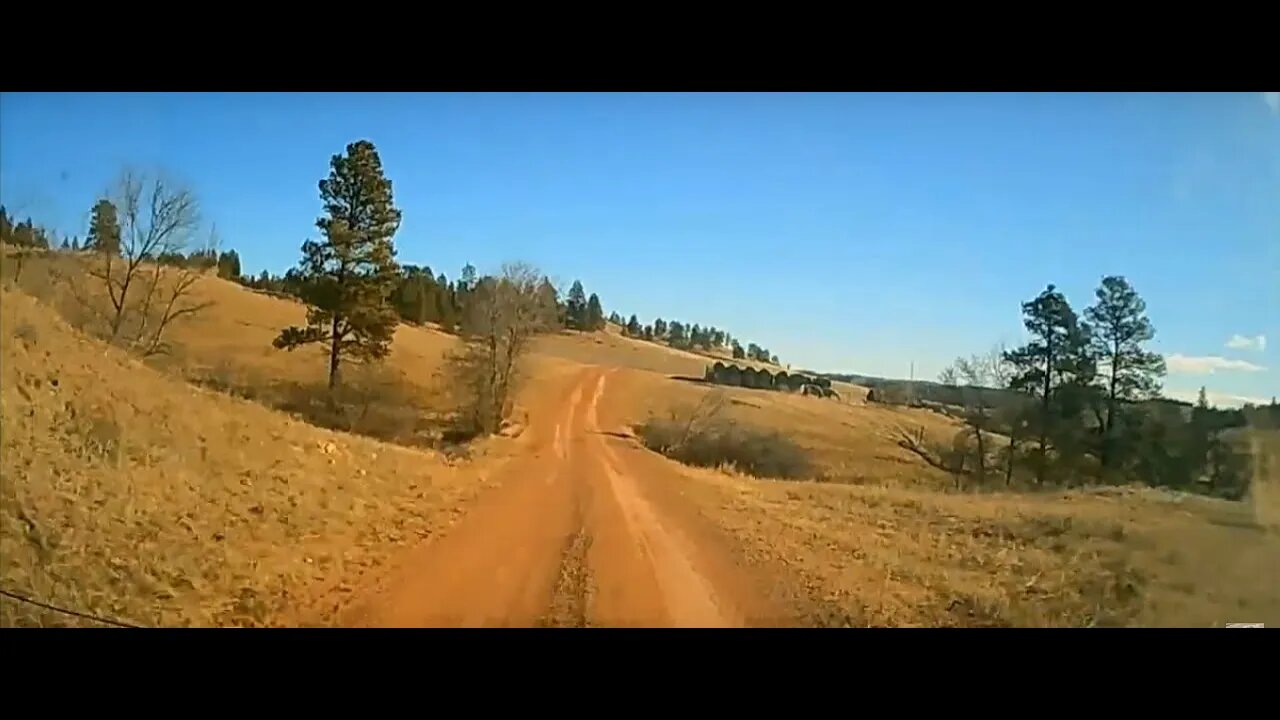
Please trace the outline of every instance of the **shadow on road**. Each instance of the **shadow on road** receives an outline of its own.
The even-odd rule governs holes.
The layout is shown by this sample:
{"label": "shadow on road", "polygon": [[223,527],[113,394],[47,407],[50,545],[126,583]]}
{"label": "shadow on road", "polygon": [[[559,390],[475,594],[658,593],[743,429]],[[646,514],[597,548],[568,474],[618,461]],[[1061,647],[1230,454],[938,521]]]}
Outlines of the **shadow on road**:
{"label": "shadow on road", "polygon": [[676,375],[672,375],[668,378],[698,384],[711,384],[706,378],[699,377]]}
{"label": "shadow on road", "polygon": [[626,432],[597,430],[593,432],[599,435],[603,435],[625,440],[639,440],[635,435]]}

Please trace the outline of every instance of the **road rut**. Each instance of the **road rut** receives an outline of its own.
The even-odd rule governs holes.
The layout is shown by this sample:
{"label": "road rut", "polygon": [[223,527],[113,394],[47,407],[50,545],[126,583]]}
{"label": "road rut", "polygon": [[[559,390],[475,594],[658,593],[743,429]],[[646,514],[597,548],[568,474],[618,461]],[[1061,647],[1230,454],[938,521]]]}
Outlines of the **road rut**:
{"label": "road rut", "polygon": [[385,627],[525,627],[555,625],[622,627],[728,627],[775,622],[780,615],[763,600],[751,578],[697,521],[696,512],[678,507],[679,497],[668,490],[683,480],[671,463],[638,447],[612,419],[600,420],[617,371],[589,366],[568,378],[559,398],[530,409],[529,442],[525,451],[504,465],[498,481],[446,535],[409,550],[377,586],[357,597],[339,615],[339,625]]}

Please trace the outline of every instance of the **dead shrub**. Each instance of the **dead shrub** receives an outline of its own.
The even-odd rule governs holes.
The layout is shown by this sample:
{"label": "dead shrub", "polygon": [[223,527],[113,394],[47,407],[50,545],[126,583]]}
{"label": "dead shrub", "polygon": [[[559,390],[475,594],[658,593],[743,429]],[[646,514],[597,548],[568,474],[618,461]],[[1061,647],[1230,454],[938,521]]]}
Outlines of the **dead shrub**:
{"label": "dead shrub", "polygon": [[272,398],[264,398],[286,411],[300,415],[312,424],[409,446],[435,446],[439,441],[439,418],[421,403],[417,396],[420,390],[409,383],[396,371],[380,363],[355,365],[345,376],[343,383],[332,390],[325,385],[296,383],[277,387]]}
{"label": "dead shrub", "polygon": [[809,479],[815,476],[817,469],[805,449],[778,431],[746,427],[723,418],[720,414],[725,404],[723,392],[709,393],[696,405],[674,409],[667,418],[650,418],[635,427],[636,434],[645,446],[679,462],[700,467],[730,467],[753,476],[784,479]]}
{"label": "dead shrub", "polygon": [[[229,361],[222,360],[207,368],[184,373],[189,380],[197,385],[239,398],[251,401],[258,401],[264,385],[263,379],[255,374],[248,372]],[[171,361],[175,367],[182,367],[183,361],[174,355],[182,353],[179,345],[174,347],[177,352],[151,358],[152,365],[162,366]]]}

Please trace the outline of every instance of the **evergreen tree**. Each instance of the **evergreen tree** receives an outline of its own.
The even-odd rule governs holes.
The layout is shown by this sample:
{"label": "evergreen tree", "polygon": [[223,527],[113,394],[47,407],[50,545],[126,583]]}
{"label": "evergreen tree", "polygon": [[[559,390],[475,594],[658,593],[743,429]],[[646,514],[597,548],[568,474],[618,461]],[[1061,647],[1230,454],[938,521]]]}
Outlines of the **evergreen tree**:
{"label": "evergreen tree", "polygon": [[653,337],[660,339],[666,338],[668,331],[668,324],[661,318],[657,318],[653,324]]}
{"label": "evergreen tree", "polygon": [[1038,436],[1036,478],[1039,483],[1046,482],[1048,471],[1048,451],[1051,436],[1058,431],[1065,432],[1069,417],[1085,401],[1084,381],[1092,382],[1087,352],[1089,338],[1086,327],[1082,327],[1066,298],[1050,284],[1038,297],[1023,304],[1024,325],[1033,338],[1025,345],[1006,352],[1004,358],[1012,366],[1011,389],[1026,393],[1037,400],[1038,411],[1033,418]]}
{"label": "evergreen tree", "polygon": [[643,330],[643,336],[645,340],[649,341],[653,341],[655,336],[655,331],[653,325],[646,325]]}
{"label": "evergreen tree", "polygon": [[241,266],[238,254],[235,250],[230,250],[220,254],[217,259],[217,273],[219,277],[233,280],[239,278],[241,274]]}
{"label": "evergreen tree", "polygon": [[393,303],[399,316],[406,321],[419,324],[439,321],[437,296],[438,288],[431,268],[412,265],[405,265],[400,267],[400,278],[398,286],[393,296]]}
{"label": "evergreen tree", "polygon": [[565,311],[567,327],[576,330],[588,330],[587,299],[581,281],[575,280],[571,287],[566,299],[566,306]]}
{"label": "evergreen tree", "polygon": [[614,311],[610,313],[609,319],[609,323],[620,326],[624,325],[624,321],[618,312]]}
{"label": "evergreen tree", "polygon": [[548,322],[552,329],[557,329],[565,326],[565,309],[559,298],[558,291],[548,278],[544,276],[538,288],[538,293],[542,307],[551,311]]}
{"label": "evergreen tree", "polygon": [[673,347],[681,348],[686,346],[687,340],[686,329],[682,323],[672,320],[668,326],[668,333],[667,337],[669,344]]}
{"label": "evergreen tree", "polygon": [[1141,344],[1151,340],[1156,333],[1145,313],[1145,303],[1123,276],[1107,276],[1096,291],[1097,303],[1084,312],[1094,331],[1090,349],[1103,375],[1105,413],[1099,418],[1101,439],[1100,457],[1103,469],[1108,468],[1115,454],[1115,435],[1116,415],[1123,403],[1145,400],[1155,396],[1159,390],[1159,378],[1165,373],[1165,362],[1159,354],[1145,351]]}
{"label": "evergreen tree", "polygon": [[643,333],[647,335],[650,340],[652,336],[652,328],[650,327],[646,331],[642,329],[637,317],[634,313],[628,321],[626,326],[628,335],[634,337],[640,336]]}
{"label": "evergreen tree", "polygon": [[469,263],[462,268],[458,284],[458,290],[461,292],[469,292],[475,289],[477,282],[477,269]]}
{"label": "evergreen tree", "polygon": [[587,331],[598,331],[604,329],[605,325],[605,321],[602,307],[598,297],[594,292],[589,297],[587,305],[586,326]]}
{"label": "evergreen tree", "polygon": [[89,231],[85,244],[85,248],[101,253],[120,255],[120,243],[121,239],[116,206],[106,199],[101,199],[92,207]]}
{"label": "evergreen tree", "polygon": [[371,142],[363,140],[348,144],[346,153],[332,156],[330,175],[318,183],[326,214],[315,223],[325,238],[321,241],[305,241],[302,246],[303,257],[298,269],[303,282],[304,300],[309,306],[305,327],[287,327],[274,342],[275,347],[290,350],[312,343],[326,342],[329,346],[329,388],[337,386],[340,360],[343,356],[370,361],[387,357],[398,317],[389,300],[399,276],[392,239],[401,222],[401,212],[394,206],[391,181],[385,177],[377,150]]}
{"label": "evergreen tree", "polygon": [[741,345],[735,340],[732,345],[732,357],[735,359],[746,359],[746,353]]}
{"label": "evergreen tree", "polygon": [[451,294],[453,305],[460,319],[464,319],[467,314],[467,308],[473,294],[479,282],[476,268],[468,263],[461,269],[459,277],[454,283]]}
{"label": "evergreen tree", "polygon": [[44,228],[35,226],[30,217],[11,228],[7,242],[19,247],[42,248],[49,249],[49,238]]}

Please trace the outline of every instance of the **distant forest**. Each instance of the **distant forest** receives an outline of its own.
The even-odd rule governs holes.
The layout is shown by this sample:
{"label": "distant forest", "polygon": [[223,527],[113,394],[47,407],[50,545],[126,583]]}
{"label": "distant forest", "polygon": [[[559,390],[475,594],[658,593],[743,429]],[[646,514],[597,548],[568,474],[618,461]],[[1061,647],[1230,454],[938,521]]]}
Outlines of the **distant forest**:
{"label": "distant forest", "polygon": [[[616,311],[607,317],[598,293],[587,294],[581,282],[575,280],[564,294],[544,277],[540,291],[548,300],[555,299],[558,328],[588,332],[603,330],[608,322],[614,323],[625,336],[652,342],[661,342],[678,349],[731,352],[733,357],[778,364],[778,357],[755,343],[740,344],[739,339],[716,327],[659,318],[644,326],[633,313],[627,322]],[[425,265],[399,264],[399,275],[389,299],[400,320],[414,324],[433,323],[446,332],[455,333],[466,312],[468,300],[481,279],[475,267],[469,264],[463,267],[457,278],[451,279]],[[293,268],[278,276],[263,270],[259,275],[244,275],[239,255],[234,249],[219,250],[213,241],[204,246],[183,252],[171,248],[156,254],[156,260],[165,265],[194,269],[216,269],[218,276],[258,291],[301,299],[304,294],[304,277],[299,268]],[[35,224],[29,217],[19,221],[10,217],[4,207],[0,205],[0,242],[19,247],[80,252],[106,251],[119,254],[118,240],[112,240],[112,233],[92,233],[82,242],[78,237],[57,239],[55,233]],[[109,225],[116,211],[109,201],[100,200],[93,209],[94,218],[104,218]],[[109,238],[105,243],[95,240],[98,235]]]}

